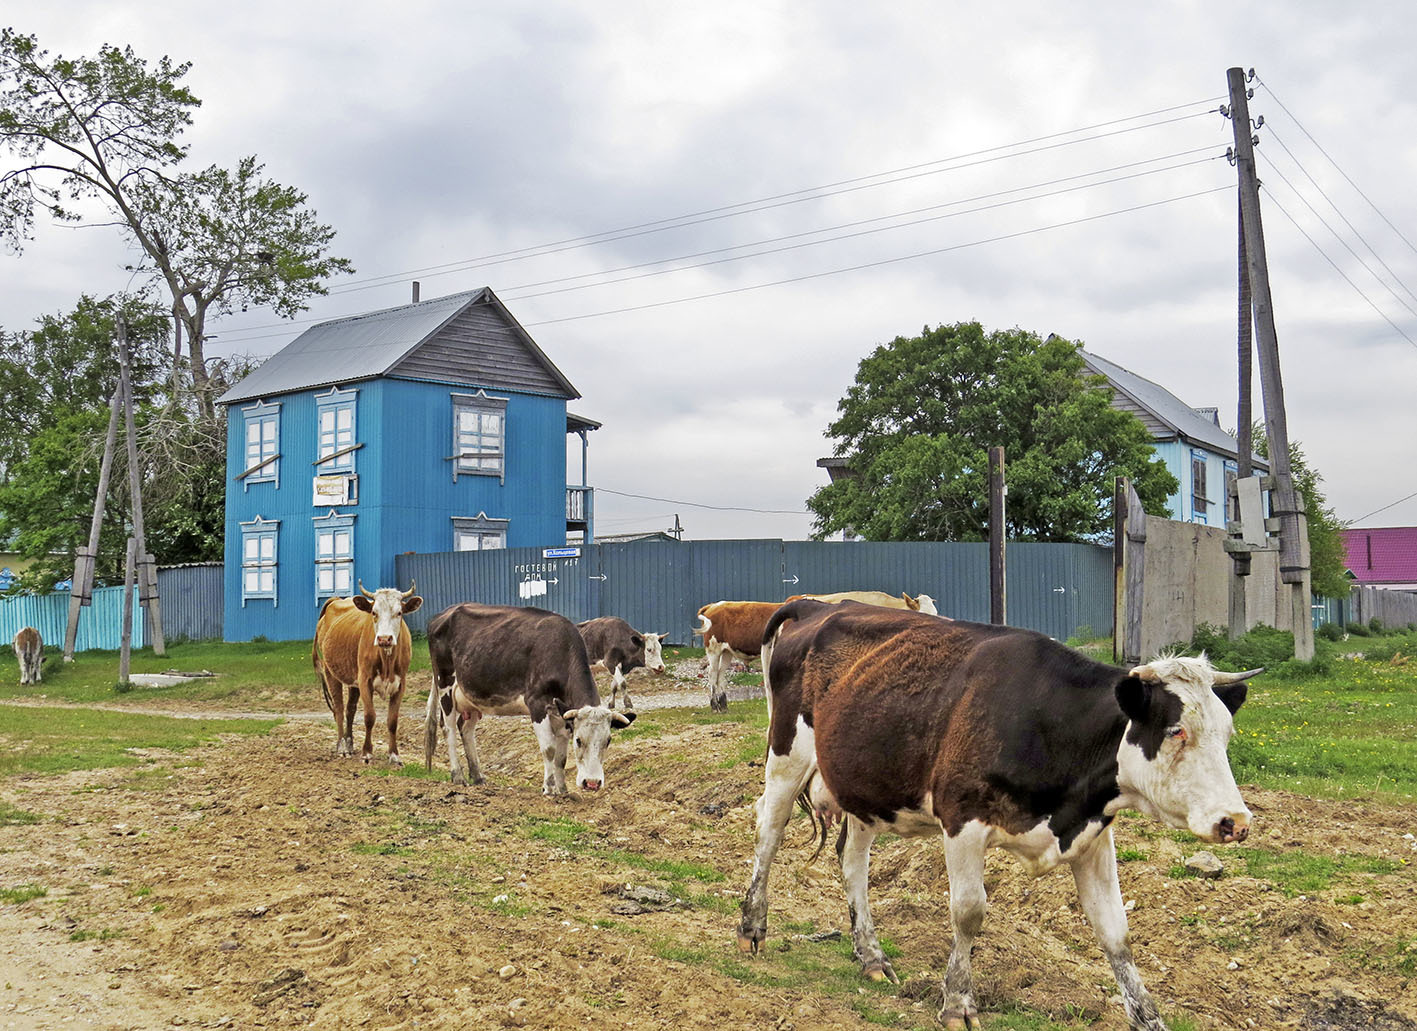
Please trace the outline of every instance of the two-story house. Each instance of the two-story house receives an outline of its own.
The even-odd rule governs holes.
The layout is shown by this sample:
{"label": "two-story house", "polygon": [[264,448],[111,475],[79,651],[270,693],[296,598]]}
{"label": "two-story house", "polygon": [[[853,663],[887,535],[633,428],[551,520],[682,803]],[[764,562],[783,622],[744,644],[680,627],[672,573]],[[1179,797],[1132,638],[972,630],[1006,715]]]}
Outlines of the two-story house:
{"label": "two-story house", "polygon": [[[1150,430],[1157,454],[1180,483],[1180,490],[1168,499],[1169,515],[1174,519],[1224,527],[1227,521],[1237,519],[1227,489],[1238,473],[1238,443],[1220,424],[1218,408],[1193,408],[1159,385],[1094,354],[1079,349],[1088,371],[1106,377],[1113,391],[1113,406],[1134,413]],[[1268,474],[1268,462],[1257,454],[1251,458],[1253,473]]]}
{"label": "two-story house", "polygon": [[[224,638],[229,641],[312,638],[319,609],[328,598],[393,584],[395,554],[565,544],[570,533],[592,540],[591,490],[584,482],[586,433],[600,424],[567,413],[567,402],[581,396],[490,290],[485,288],[314,325],[220,397],[228,426]],[[567,487],[567,436],[573,432],[582,438],[582,485]]]}

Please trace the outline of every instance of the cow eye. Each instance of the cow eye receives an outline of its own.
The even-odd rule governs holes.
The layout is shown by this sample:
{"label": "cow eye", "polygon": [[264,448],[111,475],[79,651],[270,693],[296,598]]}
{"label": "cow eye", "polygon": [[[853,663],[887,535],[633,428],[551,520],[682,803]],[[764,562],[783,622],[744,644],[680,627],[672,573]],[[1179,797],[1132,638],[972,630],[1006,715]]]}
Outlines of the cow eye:
{"label": "cow eye", "polygon": [[1167,730],[1167,738],[1183,742],[1187,739],[1187,732],[1183,726],[1178,725]]}

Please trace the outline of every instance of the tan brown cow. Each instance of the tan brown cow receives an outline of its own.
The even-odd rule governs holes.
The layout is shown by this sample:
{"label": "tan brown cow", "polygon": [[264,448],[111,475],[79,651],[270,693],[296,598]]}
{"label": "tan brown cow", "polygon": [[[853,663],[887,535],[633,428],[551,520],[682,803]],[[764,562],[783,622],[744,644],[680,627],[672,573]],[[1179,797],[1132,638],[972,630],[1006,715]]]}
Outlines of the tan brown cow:
{"label": "tan brown cow", "polygon": [[727,662],[736,658],[746,663],[760,654],[764,630],[769,619],[780,605],[775,602],[741,601],[721,601],[701,607],[698,611],[700,626],[693,629],[694,634],[703,636],[706,655],[709,662],[708,675],[710,708],[714,711],[727,711]]}
{"label": "tan brown cow", "polygon": [[386,695],[389,762],[396,767],[403,764],[398,752],[398,723],[400,706],[411,655],[411,635],[402,617],[420,608],[423,599],[414,594],[415,583],[406,593],[387,587],[370,594],[359,583],[360,597],[329,599],[320,613],[312,649],[312,659],[325,700],[335,719],[337,731],[337,755],[353,754],[353,723],[356,706],[362,703],[366,731],[361,755],[366,764],[373,758],[374,695]]}
{"label": "tan brown cow", "polygon": [[42,682],[43,641],[37,629],[30,627],[24,627],[15,635],[13,646],[19,665],[20,681],[22,685]]}
{"label": "tan brown cow", "polygon": [[894,595],[880,591],[843,591],[823,594],[801,594],[790,596],[784,603],[806,598],[832,603],[847,601],[854,601],[878,606],[916,611],[931,615],[939,615],[934,601],[930,596],[923,593],[913,598],[907,594]]}

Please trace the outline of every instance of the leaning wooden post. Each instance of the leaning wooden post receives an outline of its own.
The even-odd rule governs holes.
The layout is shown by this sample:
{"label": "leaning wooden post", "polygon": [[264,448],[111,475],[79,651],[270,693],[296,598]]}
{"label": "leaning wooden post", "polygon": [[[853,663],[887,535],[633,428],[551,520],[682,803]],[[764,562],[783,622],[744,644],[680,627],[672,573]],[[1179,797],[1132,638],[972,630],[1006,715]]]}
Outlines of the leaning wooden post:
{"label": "leaning wooden post", "polygon": [[76,645],[80,609],[91,604],[93,583],[107,493],[116,441],[119,406],[122,402],[122,383],[115,388],[110,403],[110,414],[92,518],[90,535],[87,548],[76,553],[75,569],[71,585],[71,594],[64,646],[63,662],[73,662]]}
{"label": "leaning wooden post", "polygon": [[1142,661],[1144,620],[1145,548],[1147,537],[1146,513],[1139,497],[1128,482],[1127,495],[1125,573],[1126,622],[1124,641],[1124,663],[1136,665]]}
{"label": "leaning wooden post", "polygon": [[124,396],[133,533],[136,548],[135,561],[140,600],[147,615],[149,626],[149,635],[155,655],[165,655],[165,644],[161,624],[160,602],[158,598],[153,556],[147,552],[141,494],[141,476],[138,458],[134,410],[135,406],[130,370],[126,325],[120,320],[118,324],[120,373],[120,386]]}
{"label": "leaning wooden post", "polygon": [[127,541],[125,558],[124,591],[121,634],[119,678],[119,685],[128,685],[130,681],[130,666],[133,624],[133,592],[135,576],[135,564],[136,540],[130,536]]}
{"label": "leaning wooden post", "polygon": [[991,447],[988,452],[990,476],[990,620],[992,624],[1006,625],[1005,503],[1007,489],[1005,479],[1005,456],[1003,447]]}

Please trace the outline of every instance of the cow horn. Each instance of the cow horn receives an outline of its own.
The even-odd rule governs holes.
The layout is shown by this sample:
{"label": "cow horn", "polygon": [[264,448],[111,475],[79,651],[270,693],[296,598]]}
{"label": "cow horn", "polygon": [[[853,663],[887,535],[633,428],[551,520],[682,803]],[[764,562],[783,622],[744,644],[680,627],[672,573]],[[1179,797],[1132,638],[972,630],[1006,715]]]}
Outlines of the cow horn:
{"label": "cow horn", "polygon": [[1217,686],[1224,686],[1242,682],[1266,671],[1264,667],[1236,673],[1215,670],[1213,683]]}
{"label": "cow horn", "polygon": [[374,600],[376,596],[362,587],[362,578],[357,581],[358,588],[363,595],[370,600]]}
{"label": "cow horn", "polygon": [[414,595],[416,587],[416,579],[412,579],[409,591],[402,593],[402,598],[407,599]]}

